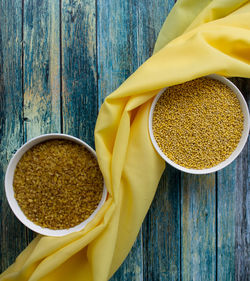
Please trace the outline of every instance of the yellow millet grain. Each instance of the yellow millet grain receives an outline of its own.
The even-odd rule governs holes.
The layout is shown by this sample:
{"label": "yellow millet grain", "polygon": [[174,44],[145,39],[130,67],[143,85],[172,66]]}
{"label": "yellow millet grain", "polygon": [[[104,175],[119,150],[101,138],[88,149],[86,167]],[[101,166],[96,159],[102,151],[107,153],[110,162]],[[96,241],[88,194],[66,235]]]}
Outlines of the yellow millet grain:
{"label": "yellow millet grain", "polygon": [[96,208],[100,201],[102,196],[104,182],[96,158],[83,146],[70,141],[62,140],[49,140],[33,147],[24,154],[17,166],[14,175],[13,186],[16,200],[24,213],[31,221],[38,225],[52,229],[66,229],[77,225],[89,217]]}
{"label": "yellow millet grain", "polygon": [[164,154],[170,159],[183,167],[195,169],[203,169],[212,167],[227,159],[236,148],[242,135],[243,127],[243,114],[238,100],[234,92],[220,81],[208,78],[199,78],[194,80],[167,88],[157,102],[154,110],[152,126],[154,136],[158,145]]}

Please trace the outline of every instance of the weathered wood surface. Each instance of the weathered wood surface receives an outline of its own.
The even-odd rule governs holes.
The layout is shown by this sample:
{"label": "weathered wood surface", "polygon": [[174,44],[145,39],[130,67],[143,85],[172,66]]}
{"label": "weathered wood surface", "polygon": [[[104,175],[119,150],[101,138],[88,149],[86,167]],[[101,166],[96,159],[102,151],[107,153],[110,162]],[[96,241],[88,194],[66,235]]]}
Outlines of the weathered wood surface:
{"label": "weathered wood surface", "polygon": [[181,251],[182,255],[181,259],[182,269],[182,280],[216,280],[216,191],[215,174],[205,175],[191,175],[183,173],[181,183]]}
{"label": "weathered wood surface", "polygon": [[20,252],[27,244],[25,227],[17,220],[8,205],[4,190],[4,176],[8,162],[17,148],[21,146],[23,142],[23,109],[22,105],[23,101],[22,96],[22,10],[21,1],[0,1],[0,217],[0,266],[2,270],[12,263]]}
{"label": "weathered wood surface", "polygon": [[181,179],[181,173],[177,170],[168,165],[164,173],[156,193],[154,200],[142,227],[143,230],[144,246],[143,250],[144,254],[144,280],[157,280],[161,281],[170,280],[180,280],[181,276],[181,233],[180,216],[181,208],[180,210],[181,191],[180,187]]}
{"label": "weathered wood surface", "polygon": [[[218,280],[249,280],[250,276],[250,207],[250,151],[250,142],[249,140],[239,157],[230,165],[218,173],[217,188],[217,238],[217,276]],[[231,81],[235,83],[244,95],[249,107],[250,103],[250,83],[249,79],[235,78]]]}
{"label": "weathered wood surface", "polygon": [[[129,75],[151,55],[157,35],[174,1],[159,0],[155,1],[87,0],[34,0],[16,1],[0,0],[0,215],[0,272],[13,262],[16,257],[35,235],[28,230],[15,218],[7,204],[4,192],[4,173],[11,155],[27,140],[42,133],[63,132],[74,135],[94,145],[93,133],[98,110],[105,97],[121,84]],[[249,141],[243,152],[231,165],[218,173],[205,176],[195,176],[183,174],[168,166],[163,176],[151,207],[132,250],[111,281],[198,280],[248,280],[250,273],[249,259],[250,207],[249,175],[250,171]],[[246,79],[234,79],[250,102],[250,82]]]}
{"label": "weathered wood surface", "polygon": [[98,107],[97,72],[96,43],[96,10],[95,1],[89,0],[80,0],[74,1],[66,0],[62,0],[61,5],[62,9],[61,13],[62,17],[61,26],[62,60],[62,114],[63,132],[79,137],[85,141],[93,147],[94,145],[94,133],[95,121],[97,117]]}

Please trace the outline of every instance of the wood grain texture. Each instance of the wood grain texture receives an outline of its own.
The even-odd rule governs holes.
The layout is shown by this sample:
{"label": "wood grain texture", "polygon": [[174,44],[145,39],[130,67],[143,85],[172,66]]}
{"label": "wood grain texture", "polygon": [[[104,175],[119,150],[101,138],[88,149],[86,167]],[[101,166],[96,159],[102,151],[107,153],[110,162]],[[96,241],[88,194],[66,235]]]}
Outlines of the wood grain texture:
{"label": "wood grain texture", "polygon": [[[97,42],[98,76],[98,85],[99,107],[106,96],[112,92],[127,78],[148,58],[152,55],[154,45],[158,34],[166,16],[174,4],[174,1],[165,1],[161,0],[153,1],[144,0],[140,1],[127,1],[101,0],[97,2]],[[111,280],[147,280],[151,280],[149,276],[143,276],[149,272],[143,270],[142,264],[147,262],[143,260],[143,245],[142,236],[144,236],[144,228],[140,233],[130,253],[124,263],[116,273]],[[159,260],[162,269],[167,263],[173,263],[167,257],[163,260]],[[154,238],[150,234],[148,238],[152,239],[146,243],[152,243]],[[153,221],[149,221],[147,225],[153,224]],[[146,227],[145,231],[149,231]],[[146,249],[149,246],[145,245]]]}
{"label": "wood grain texture", "polygon": [[44,133],[55,132],[60,132],[60,51],[59,7],[59,3],[52,0],[28,0],[24,2],[24,16],[23,29],[24,43],[23,58],[24,64],[23,68],[24,86],[24,96],[25,140]]}
{"label": "wood grain texture", "polygon": [[[250,141],[248,137],[248,141],[239,157],[236,160],[236,189],[235,199],[236,203],[235,216],[235,243],[234,247],[235,251],[235,280],[240,281],[249,281],[250,277]],[[248,108],[250,108],[250,79],[234,78],[233,81],[239,88],[244,95],[246,100],[248,104]]]}
{"label": "wood grain texture", "polygon": [[97,40],[98,46],[97,50],[98,58],[98,81],[99,105],[102,103],[106,96],[113,92],[127,78],[147,59],[152,55],[155,42],[162,25],[167,15],[170,11],[174,4],[173,0],[164,1],[164,0],[151,1],[147,0],[133,1],[129,0],[125,1],[119,0],[98,0],[97,11]]}
{"label": "wood grain texture", "polygon": [[235,248],[235,218],[236,200],[235,196],[236,188],[236,161],[224,169],[218,172],[218,176],[217,187],[218,191],[217,212],[217,254],[217,272],[218,280],[234,280],[235,270],[235,254],[234,256]]}
{"label": "wood grain texture", "polygon": [[[51,0],[28,0],[24,1],[23,18],[23,38],[24,42],[23,55],[23,77],[24,99],[23,103],[24,117],[24,131],[25,141],[41,134],[55,132],[60,132],[60,41],[59,2]],[[30,242],[34,238],[35,233],[27,229],[27,238]]]}
{"label": "wood grain texture", "polygon": [[[249,280],[250,272],[250,217],[250,167],[249,163],[250,159],[249,152],[250,145],[249,140],[242,152],[232,164],[218,173],[218,237],[217,248],[218,255],[217,274],[218,280]],[[249,105],[250,101],[250,79],[234,78],[232,80],[239,88],[244,95]]]}
{"label": "wood grain texture", "polygon": [[79,137],[93,147],[94,145],[94,129],[97,116],[98,106],[96,59],[96,10],[95,1],[87,0],[79,0],[75,1],[67,0],[62,0],[62,22],[61,26],[62,30],[62,82],[63,132]]}
{"label": "wood grain texture", "polygon": [[143,225],[144,262],[144,280],[147,281],[155,280],[159,281],[172,280],[180,280],[180,172],[168,165],[167,166],[160,183],[153,202]]}
{"label": "wood grain texture", "polygon": [[234,246],[235,252],[235,280],[240,281],[249,281],[250,275],[250,175],[250,171],[249,167],[250,165],[250,161],[249,152],[250,150],[249,139],[247,144],[242,152],[241,156],[237,160],[237,169],[236,192],[236,198],[235,223],[235,242]]}
{"label": "wood grain texture", "polygon": [[229,166],[218,173],[218,240],[217,245],[218,257],[217,272],[218,280],[230,280],[245,281],[249,280],[250,272],[249,254],[250,252],[249,238],[250,228],[249,221],[250,213],[249,176],[246,176],[245,171],[249,170],[249,142],[237,159]]}
{"label": "wood grain texture", "polygon": [[0,272],[15,260],[16,257],[26,245],[25,228],[16,218],[10,209],[7,202],[4,189],[4,179],[5,173],[9,160],[15,152],[23,143],[22,113],[22,54],[22,8],[21,1],[15,1],[1,0],[0,3]]}
{"label": "wood grain texture", "polygon": [[205,175],[193,175],[182,173],[181,188],[182,188],[181,195],[181,251],[182,255],[181,259],[182,269],[181,275],[183,280],[206,280],[216,280],[216,203],[215,174]]}
{"label": "wood grain texture", "polygon": [[[173,0],[139,1],[123,0],[31,0],[19,1],[0,0],[0,215],[0,272],[10,265],[33,237],[33,233],[27,230],[15,217],[7,204],[4,192],[4,175],[9,160],[13,154],[26,140],[43,133],[62,131],[79,137],[94,146],[94,128],[98,110],[105,97],[113,91],[152,54],[155,41],[166,16],[174,4]],[[247,281],[250,275],[250,154],[249,140],[242,153],[232,164],[215,175],[197,176],[182,174],[168,166],[161,181],[151,207],[136,241],[126,260],[111,280],[116,281],[214,280]],[[233,82],[237,84],[250,104],[250,79],[233,78]]]}

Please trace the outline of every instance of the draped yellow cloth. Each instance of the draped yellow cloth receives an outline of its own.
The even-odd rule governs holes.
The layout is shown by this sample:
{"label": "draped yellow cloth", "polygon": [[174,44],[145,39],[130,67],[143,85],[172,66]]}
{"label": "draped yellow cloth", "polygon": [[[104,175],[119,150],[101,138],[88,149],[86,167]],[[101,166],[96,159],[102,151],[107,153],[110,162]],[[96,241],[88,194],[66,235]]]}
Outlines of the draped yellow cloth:
{"label": "draped yellow cloth", "polygon": [[109,193],[109,197],[98,216],[82,231],[61,238],[39,236],[20,254],[15,263],[11,266],[0,276],[0,280],[42,280],[103,281],[108,280],[124,260],[131,248],[152,200],[165,165],[162,159],[157,155],[150,141],[148,130],[148,115],[153,96],[162,88],[213,73],[228,76],[250,77],[250,1],[228,0],[199,1],[195,0],[179,0],[167,18],[161,31],[155,47],[155,54],[149,59],[113,93],[107,97],[101,108],[96,125],[95,134],[96,147],[99,163],[104,176]]}

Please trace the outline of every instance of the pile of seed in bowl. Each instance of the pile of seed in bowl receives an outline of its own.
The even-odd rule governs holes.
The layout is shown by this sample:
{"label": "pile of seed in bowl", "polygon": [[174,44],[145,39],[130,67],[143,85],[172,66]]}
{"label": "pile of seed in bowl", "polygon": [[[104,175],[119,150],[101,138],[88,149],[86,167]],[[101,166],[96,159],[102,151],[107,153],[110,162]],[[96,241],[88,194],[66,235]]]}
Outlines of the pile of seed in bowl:
{"label": "pile of seed in bowl", "polygon": [[101,199],[104,185],[103,178],[96,159],[91,152],[90,152],[83,146],[73,142],[65,140],[49,140],[33,147],[25,153],[18,163],[14,175],[13,186],[16,200],[24,213],[31,221],[38,225],[52,229],[67,229],[76,226],[88,218],[97,207]]}
{"label": "pile of seed in bowl", "polygon": [[205,77],[203,77],[167,88],[157,102],[154,110],[152,124],[153,134],[158,145],[164,154],[175,163],[187,168],[194,169],[201,169],[210,168],[222,162],[228,158],[236,148],[242,135],[244,118],[237,96],[228,86],[217,80]]}

